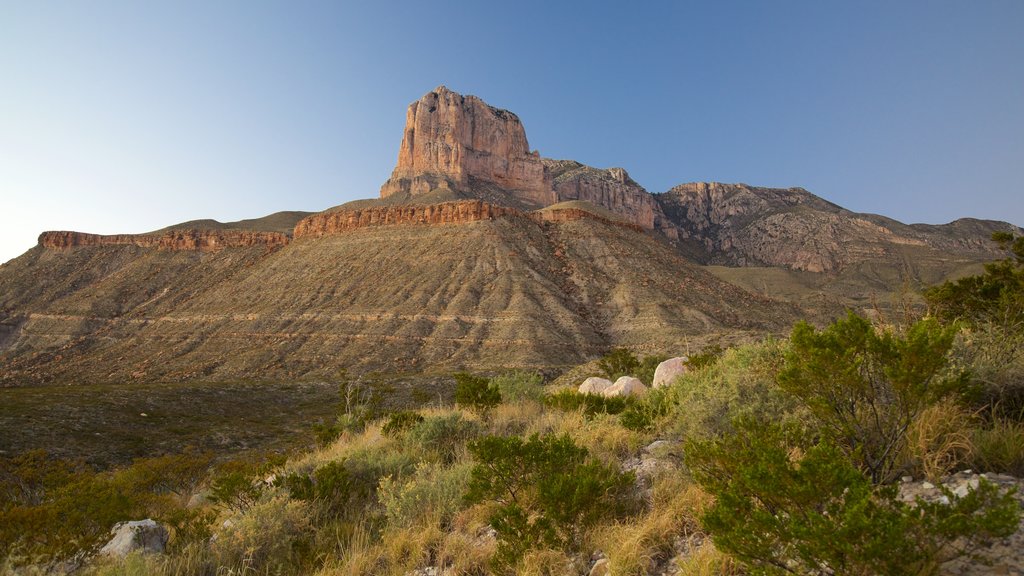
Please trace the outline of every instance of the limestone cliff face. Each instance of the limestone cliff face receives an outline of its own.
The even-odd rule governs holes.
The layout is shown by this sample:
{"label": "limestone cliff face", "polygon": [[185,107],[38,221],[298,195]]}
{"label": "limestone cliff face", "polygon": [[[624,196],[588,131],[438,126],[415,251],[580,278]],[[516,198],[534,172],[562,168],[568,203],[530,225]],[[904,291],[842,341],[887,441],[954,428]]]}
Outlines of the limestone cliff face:
{"label": "limestone cliff face", "polygon": [[56,249],[66,249],[83,246],[132,245],[141,247],[177,251],[215,251],[227,248],[264,246],[268,248],[284,247],[289,241],[289,237],[284,233],[235,230],[172,230],[159,234],[139,234],[101,235],[69,231],[51,231],[42,233],[37,241],[45,248]]}
{"label": "limestone cliff face", "polygon": [[492,107],[476,97],[460,95],[441,86],[408,107],[405,129],[396,166],[391,177],[381,188],[381,198],[397,194],[418,195],[440,188],[471,191],[476,181],[506,189],[519,200],[538,206],[554,203],[543,165],[538,156],[530,151],[524,128],[516,114]]}
{"label": "limestone cliff face", "polygon": [[552,179],[552,185],[558,202],[578,200],[585,201],[607,209],[646,230],[652,230],[663,217],[660,207],[651,194],[630,178],[627,172],[622,168],[596,169],[574,161],[559,161],[545,159],[544,163]]}
{"label": "limestone cliff face", "polygon": [[514,208],[494,205],[477,200],[451,202],[429,205],[399,205],[347,210],[336,210],[315,214],[300,221],[295,227],[294,238],[314,238],[366,227],[390,225],[437,225],[466,223],[508,216],[524,216],[522,212]]}

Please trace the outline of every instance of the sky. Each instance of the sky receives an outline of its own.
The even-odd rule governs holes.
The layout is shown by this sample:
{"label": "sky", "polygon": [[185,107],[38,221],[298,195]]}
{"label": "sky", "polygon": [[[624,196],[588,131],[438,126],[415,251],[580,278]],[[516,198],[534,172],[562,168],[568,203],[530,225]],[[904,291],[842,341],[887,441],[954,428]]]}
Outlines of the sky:
{"label": "sky", "polygon": [[626,2],[432,2],[70,1],[0,3],[0,263],[27,251],[43,230],[73,230],[104,234],[145,232],[190,219],[240,220],[283,210],[319,211],[357,198],[375,197],[395,164],[408,104],[440,84],[519,114],[532,147],[546,157],[572,159],[601,168],[621,166],[652,193],[686,181],[718,181],[782,187],[799,186],[851,210],[883,214],[907,222],[943,223],[965,216],[1024,223],[1024,5],[1020,0],[823,2],[819,0]]}

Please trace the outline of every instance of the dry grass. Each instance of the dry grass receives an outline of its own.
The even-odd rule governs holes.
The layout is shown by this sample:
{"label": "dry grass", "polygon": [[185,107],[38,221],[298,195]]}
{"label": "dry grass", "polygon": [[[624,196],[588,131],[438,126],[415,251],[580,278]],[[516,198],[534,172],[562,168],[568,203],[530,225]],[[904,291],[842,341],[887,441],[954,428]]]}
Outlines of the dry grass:
{"label": "dry grass", "polygon": [[1024,475],[1024,422],[1006,417],[997,417],[989,428],[974,430],[972,440],[975,447],[973,465],[976,470],[987,472],[1005,473],[1020,477]]}
{"label": "dry grass", "polygon": [[976,416],[960,405],[953,399],[946,399],[923,410],[912,423],[907,432],[904,450],[904,458],[912,474],[936,481],[970,460],[974,451],[974,447],[971,436],[971,430],[976,421]]}
{"label": "dry grass", "polygon": [[717,549],[711,541],[706,539],[692,552],[676,562],[680,575],[691,576],[737,576],[743,574],[738,564],[730,557]]}
{"label": "dry grass", "polygon": [[617,575],[642,575],[647,573],[651,567],[665,561],[670,557],[675,540],[693,533],[697,530],[697,520],[712,498],[698,486],[688,482],[676,474],[662,476],[655,479],[650,510],[642,516],[624,522],[597,527],[591,535],[593,547],[603,551],[608,559],[613,573]]}

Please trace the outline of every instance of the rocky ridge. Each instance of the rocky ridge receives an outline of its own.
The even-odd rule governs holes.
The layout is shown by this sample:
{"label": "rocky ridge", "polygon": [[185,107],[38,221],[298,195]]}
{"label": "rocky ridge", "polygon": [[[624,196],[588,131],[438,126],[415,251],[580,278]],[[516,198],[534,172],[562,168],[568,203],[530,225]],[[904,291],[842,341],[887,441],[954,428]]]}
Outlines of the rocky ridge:
{"label": "rocky ridge", "polygon": [[101,235],[69,231],[50,231],[42,233],[37,242],[44,248],[61,250],[86,246],[106,246],[129,245],[145,248],[179,251],[215,251],[227,248],[237,248],[264,247],[270,249],[286,246],[291,239],[285,233],[237,230],[172,230],[161,234],[139,234]]}

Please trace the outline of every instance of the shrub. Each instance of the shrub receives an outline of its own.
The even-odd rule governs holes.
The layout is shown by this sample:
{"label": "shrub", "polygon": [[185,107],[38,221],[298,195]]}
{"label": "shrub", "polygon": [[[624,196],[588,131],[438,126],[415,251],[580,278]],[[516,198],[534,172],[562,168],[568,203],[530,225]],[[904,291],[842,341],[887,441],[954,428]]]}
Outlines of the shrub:
{"label": "shrub", "polygon": [[422,463],[417,466],[413,476],[405,481],[391,477],[386,477],[381,480],[378,488],[379,500],[384,507],[389,526],[394,527],[408,527],[428,520],[433,524],[447,525],[460,508],[469,481],[472,465],[461,463],[447,468],[437,463]]}
{"label": "shrub", "polygon": [[144,491],[156,494],[173,494],[186,499],[192,495],[206,478],[211,468],[214,456],[212,452],[200,452],[194,449],[189,448],[181,453],[149,458],[136,459],[132,465],[116,473],[117,480],[129,486],[135,492]]}
{"label": "shrub", "polygon": [[510,371],[497,376],[491,379],[491,385],[497,388],[501,397],[506,401],[518,401],[529,400],[540,401],[543,395],[543,378],[539,373],[524,371]]}
{"label": "shrub", "polygon": [[454,376],[456,380],[455,402],[459,405],[480,413],[484,413],[501,402],[501,395],[496,386],[492,386],[488,379],[471,375],[467,373],[456,373]]}
{"label": "shrub", "polygon": [[239,470],[233,470],[224,473],[215,478],[211,484],[209,499],[212,503],[220,505],[230,511],[240,514],[244,513],[257,503],[263,491],[263,484],[255,479],[247,472]]}
{"label": "shrub", "polygon": [[653,382],[655,372],[659,364],[668,359],[668,357],[663,355],[652,355],[644,357],[632,375],[639,379],[647,386],[651,386]]}
{"label": "shrub", "polygon": [[743,345],[725,351],[719,360],[703,369],[686,373],[673,385],[667,388],[665,402],[674,422],[675,431],[681,436],[689,438],[711,437],[732,432],[732,422],[738,418],[759,415],[771,421],[800,414],[799,402],[780,390],[775,378],[782,363],[787,343],[776,340],[768,340],[760,343]]}
{"label": "shrub", "polygon": [[653,430],[657,421],[670,413],[673,407],[669,392],[664,388],[650,390],[642,399],[632,403],[620,416],[620,423],[627,429],[640,432]]}
{"label": "shrub", "polygon": [[972,443],[974,447],[974,469],[983,471],[1009,474],[1019,477],[1024,477],[1024,423],[1019,419],[1000,416],[995,418],[988,428],[975,429],[972,436]]}
{"label": "shrub", "polygon": [[382,428],[382,432],[385,436],[394,437],[424,421],[424,417],[417,412],[407,411],[401,411],[392,414]]}
{"label": "shrub", "polygon": [[[814,443],[802,429],[746,419],[736,424],[737,433],[717,440],[688,443],[687,460],[696,480],[715,497],[715,502],[702,517],[702,527],[711,534],[716,547],[730,553],[758,574],[819,574],[823,569],[835,574],[884,574],[891,575],[932,573],[939,563],[990,538],[1009,535],[1016,529],[1020,514],[1015,499],[1009,494],[1000,495],[996,486],[986,482],[962,499],[945,492],[951,504],[918,502],[914,507],[896,499],[896,487],[878,488],[828,438]],[[962,537],[969,543],[961,548],[948,545]]]}
{"label": "shrub", "polygon": [[410,449],[426,455],[434,454],[444,463],[454,462],[469,440],[476,437],[480,431],[480,427],[477,422],[463,418],[457,411],[448,414],[428,417],[422,422],[410,429],[407,439]]}
{"label": "shrub", "polygon": [[795,326],[784,366],[777,376],[780,387],[800,401],[818,422],[821,431],[829,435],[875,483],[887,482],[898,475],[897,464],[908,427],[923,410],[964,385],[965,375],[948,376],[944,373],[955,334],[955,328],[942,326],[933,319],[924,319],[911,326],[903,338],[889,332],[879,332],[865,319],[852,313],[819,332],[803,321]]}
{"label": "shrub", "polygon": [[598,361],[598,366],[604,376],[613,381],[622,376],[633,375],[640,368],[641,364],[638,358],[630,351],[624,348],[614,348]]}
{"label": "shrub", "polygon": [[621,510],[626,501],[625,494],[634,481],[631,473],[622,473],[587,456],[587,450],[578,446],[567,436],[558,437],[534,435],[530,438],[487,436],[470,443],[470,449],[475,459],[466,499],[470,503],[489,501],[498,504],[490,518],[490,523],[498,534],[499,544],[495,559],[497,566],[511,566],[520,559],[527,550],[543,547],[574,546],[578,541],[580,530],[601,518]]}
{"label": "shrub", "polygon": [[700,370],[715,363],[724,353],[723,348],[718,344],[706,346],[700,353],[689,356],[684,363],[689,370]]}
{"label": "shrub", "polygon": [[992,323],[1019,331],[1024,323],[1024,236],[1018,237],[1006,232],[995,232],[991,238],[1010,254],[1006,259],[985,265],[985,273],[978,275],[965,277],[953,282],[947,282],[925,290],[924,296],[932,312],[944,320],[962,319],[972,323]]}
{"label": "shrub", "polygon": [[585,416],[589,417],[599,414],[608,414],[615,415],[620,414],[635,401],[633,397],[606,397],[595,394],[581,394],[575,391],[567,389],[546,395],[543,400],[546,406],[569,412],[581,410]]}
{"label": "shrub", "polygon": [[239,567],[239,573],[269,574],[290,573],[303,565],[304,551],[311,533],[310,515],[307,505],[302,502],[282,497],[278,497],[254,504],[248,512],[217,532],[217,538],[210,544],[215,566]]}

